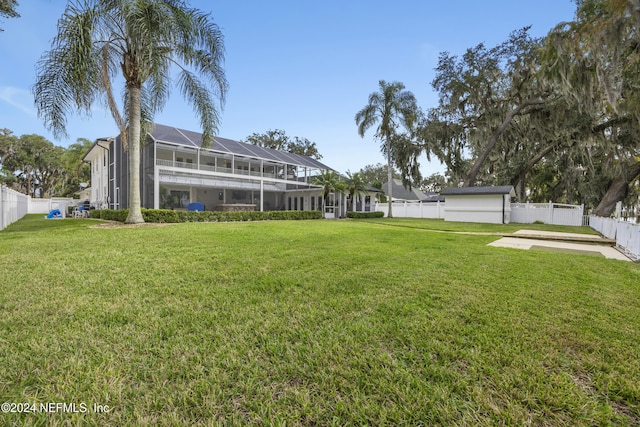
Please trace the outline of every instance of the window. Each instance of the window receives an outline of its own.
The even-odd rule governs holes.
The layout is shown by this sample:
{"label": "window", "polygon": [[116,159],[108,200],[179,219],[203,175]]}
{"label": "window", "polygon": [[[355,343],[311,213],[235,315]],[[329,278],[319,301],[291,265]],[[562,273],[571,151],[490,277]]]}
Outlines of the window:
{"label": "window", "polygon": [[315,210],[315,197],[311,197],[311,210]]}
{"label": "window", "polygon": [[300,197],[300,210],[304,210],[304,197]]}

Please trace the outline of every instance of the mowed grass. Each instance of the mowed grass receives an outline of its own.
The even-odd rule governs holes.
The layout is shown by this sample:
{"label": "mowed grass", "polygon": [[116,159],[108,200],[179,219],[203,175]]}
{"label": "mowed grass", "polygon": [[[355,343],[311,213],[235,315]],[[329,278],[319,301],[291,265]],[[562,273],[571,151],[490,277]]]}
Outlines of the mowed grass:
{"label": "mowed grass", "polygon": [[439,231],[470,233],[507,234],[515,232],[521,229],[589,234],[597,235],[598,233],[589,227],[579,227],[550,225],[541,223],[531,224],[521,224],[515,223],[500,225],[480,223],[446,222],[442,219],[393,218],[392,220],[385,218],[361,220],[384,225],[406,227]]}
{"label": "mowed grass", "polygon": [[[0,395],[4,403],[66,403],[85,404],[88,412],[0,413],[0,425],[446,425],[469,426],[518,425],[639,425],[640,419],[640,265],[580,255],[486,247],[496,236],[432,232],[428,221],[277,221],[234,223],[197,223],[126,228],[88,228],[100,222],[89,220],[45,220],[40,216],[29,216],[0,233]],[[511,226],[488,226],[488,232],[514,232]],[[93,404],[108,405],[109,413],[93,413]],[[479,231],[459,224],[459,231]]]}

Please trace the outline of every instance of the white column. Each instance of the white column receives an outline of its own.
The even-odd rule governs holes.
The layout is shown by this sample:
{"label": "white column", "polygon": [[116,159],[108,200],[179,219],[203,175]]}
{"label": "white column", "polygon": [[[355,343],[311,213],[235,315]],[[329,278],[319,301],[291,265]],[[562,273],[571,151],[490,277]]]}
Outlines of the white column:
{"label": "white column", "polygon": [[159,209],[160,198],[159,191],[160,184],[159,181],[159,170],[157,165],[155,165],[154,168],[154,209]]}
{"label": "white column", "polygon": [[260,211],[263,212],[264,210],[264,179],[261,179],[260,182]]}

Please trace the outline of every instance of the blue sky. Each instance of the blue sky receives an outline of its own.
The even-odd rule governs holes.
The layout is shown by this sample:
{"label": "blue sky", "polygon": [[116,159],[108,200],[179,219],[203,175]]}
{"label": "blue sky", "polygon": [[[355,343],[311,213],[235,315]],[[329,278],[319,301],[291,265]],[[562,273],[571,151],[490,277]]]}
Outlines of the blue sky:
{"label": "blue sky", "polygon": [[[506,40],[511,31],[530,25],[533,36],[543,36],[557,23],[574,19],[575,5],[572,0],[444,0],[329,0],[319,1],[297,0],[191,0],[191,6],[210,12],[225,36],[226,59],[225,69],[230,88],[222,117],[219,136],[240,140],[255,132],[261,133],[271,129],[283,129],[288,135],[303,137],[316,142],[325,164],[341,172],[358,170],[366,165],[385,162],[371,131],[360,139],[353,117],[366,103],[369,94],[377,90],[379,80],[400,81],[415,95],[424,111],[438,103],[431,87],[438,55],[442,51],[459,54],[481,42],[492,47]],[[49,49],[66,2],[59,0],[19,0],[20,18],[3,20],[0,25],[5,31],[0,34],[0,128],[7,128],[17,135],[36,133],[46,137],[57,145],[66,146],[79,138],[94,139],[117,134],[116,127],[109,113],[97,104],[90,119],[76,114],[69,117],[68,126],[69,140],[56,140],[36,115],[31,89],[35,79],[35,64],[44,51]],[[163,112],[156,117],[156,122],[191,130],[199,130],[198,120],[189,106],[175,90]],[[424,176],[444,169],[438,163],[428,164],[424,161],[422,169]]]}

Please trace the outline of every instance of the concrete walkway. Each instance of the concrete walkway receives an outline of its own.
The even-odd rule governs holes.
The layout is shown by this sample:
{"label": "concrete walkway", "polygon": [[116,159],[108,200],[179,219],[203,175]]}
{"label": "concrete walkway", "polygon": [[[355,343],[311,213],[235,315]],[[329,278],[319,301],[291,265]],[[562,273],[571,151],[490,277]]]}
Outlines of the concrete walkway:
{"label": "concrete walkway", "polygon": [[632,261],[614,247],[615,242],[610,239],[603,238],[597,235],[553,232],[529,230],[520,230],[515,232],[489,244],[489,246],[504,247],[522,249],[540,248],[542,250],[559,251],[563,251],[575,253],[582,253],[603,256],[609,259],[614,259],[626,261]]}

